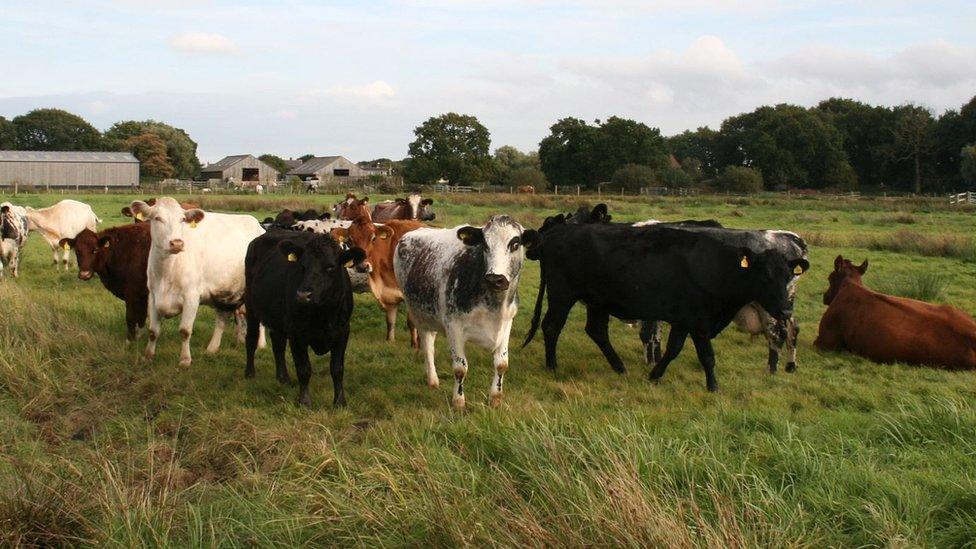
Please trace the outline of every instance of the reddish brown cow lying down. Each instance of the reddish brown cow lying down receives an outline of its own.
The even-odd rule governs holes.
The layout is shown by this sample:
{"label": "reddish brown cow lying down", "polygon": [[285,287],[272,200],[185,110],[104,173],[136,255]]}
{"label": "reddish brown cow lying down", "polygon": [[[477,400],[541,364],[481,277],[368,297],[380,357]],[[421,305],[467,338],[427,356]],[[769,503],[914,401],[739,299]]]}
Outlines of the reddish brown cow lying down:
{"label": "reddish brown cow lying down", "polygon": [[835,270],[828,276],[829,286],[823,297],[824,303],[829,305],[820,322],[819,333],[814,345],[823,350],[846,350],[876,362],[886,363],[897,362],[940,367],[955,370],[976,368],[976,324],[971,317],[956,308],[946,305],[936,305],[916,300],[877,293],[865,287],[861,279],[868,266],[867,259],[858,267],[839,255],[835,260]]}

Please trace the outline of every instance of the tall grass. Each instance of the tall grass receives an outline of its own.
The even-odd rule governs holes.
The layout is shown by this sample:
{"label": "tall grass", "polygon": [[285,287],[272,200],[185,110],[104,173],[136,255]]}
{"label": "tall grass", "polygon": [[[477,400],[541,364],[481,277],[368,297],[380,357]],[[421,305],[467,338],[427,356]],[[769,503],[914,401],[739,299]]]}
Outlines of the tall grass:
{"label": "tall grass", "polygon": [[874,285],[874,289],[883,293],[929,302],[938,301],[943,301],[948,284],[947,276],[934,272],[916,272],[901,277],[886,279]]}

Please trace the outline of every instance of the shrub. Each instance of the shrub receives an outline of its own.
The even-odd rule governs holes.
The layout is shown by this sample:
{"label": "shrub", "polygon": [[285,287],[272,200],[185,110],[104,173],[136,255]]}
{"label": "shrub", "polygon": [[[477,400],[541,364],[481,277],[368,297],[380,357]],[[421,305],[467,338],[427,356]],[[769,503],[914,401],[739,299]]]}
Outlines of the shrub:
{"label": "shrub", "polygon": [[661,170],[657,175],[658,181],[664,186],[670,188],[686,188],[691,186],[696,180],[682,169],[668,167]]}
{"label": "shrub", "polygon": [[743,166],[728,166],[721,172],[715,180],[716,187],[722,191],[738,193],[757,193],[763,191],[763,179],[761,173],[755,169]]}
{"label": "shrub", "polygon": [[613,187],[619,189],[624,189],[638,191],[643,187],[654,186],[657,180],[657,171],[648,166],[635,164],[627,164],[615,171],[612,176],[611,181]]}
{"label": "shrub", "polygon": [[523,167],[511,171],[508,178],[512,186],[516,187],[525,186],[532,186],[538,192],[544,191],[549,187],[549,183],[545,175],[540,169],[533,167]]}

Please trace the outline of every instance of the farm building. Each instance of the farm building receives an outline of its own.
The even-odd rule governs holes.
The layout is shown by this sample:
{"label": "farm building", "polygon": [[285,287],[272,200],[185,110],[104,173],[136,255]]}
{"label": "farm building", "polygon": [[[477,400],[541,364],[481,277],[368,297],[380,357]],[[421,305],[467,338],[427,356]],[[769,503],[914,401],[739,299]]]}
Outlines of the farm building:
{"label": "farm building", "polygon": [[51,187],[72,187],[76,186],[95,187],[131,187],[139,185],[140,163],[130,152],[82,152],[60,151],[0,151],[0,186],[25,185]]}
{"label": "farm building", "polygon": [[287,172],[287,176],[296,176],[304,180],[316,177],[319,179],[326,179],[334,177],[364,177],[370,174],[351,161],[341,156],[326,156],[324,157],[313,157],[298,167]]}
{"label": "farm building", "polygon": [[251,154],[228,156],[217,162],[203,167],[201,171],[201,179],[208,180],[217,179],[227,183],[231,178],[237,183],[258,182],[272,182],[278,179],[279,172],[267,164],[261,161]]}

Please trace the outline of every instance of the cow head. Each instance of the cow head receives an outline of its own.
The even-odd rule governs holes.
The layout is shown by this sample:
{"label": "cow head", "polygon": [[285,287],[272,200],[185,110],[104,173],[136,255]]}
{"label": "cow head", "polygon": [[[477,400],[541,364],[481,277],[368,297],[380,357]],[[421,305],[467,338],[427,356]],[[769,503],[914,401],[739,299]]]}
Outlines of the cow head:
{"label": "cow head", "polygon": [[586,206],[580,206],[577,210],[575,214],[565,216],[567,223],[576,224],[585,224],[608,223],[612,220],[612,216],[608,214],[608,208],[606,204],[600,203],[590,209]]}
{"label": "cow head", "polygon": [[142,201],[134,201],[130,206],[132,213],[137,216],[141,215],[150,224],[151,238],[153,247],[165,254],[178,254],[184,250],[184,232],[195,229],[198,223],[203,222],[205,218],[205,211],[198,209],[184,210],[176,200],[168,197],[157,199],[155,206]]}
{"label": "cow head", "polygon": [[420,193],[411,193],[406,200],[407,205],[409,209],[409,218],[424,221],[431,221],[435,219],[436,215],[432,210],[433,199],[427,198],[425,199],[421,197]]}
{"label": "cow head", "polygon": [[351,220],[356,211],[361,204],[368,203],[368,197],[365,197],[361,200],[357,199],[356,194],[349,192],[344,200],[336,204],[333,209],[336,219],[345,220]]}
{"label": "cow head", "polygon": [[782,253],[772,250],[757,253],[747,248],[741,248],[737,256],[739,272],[745,276],[744,280],[739,284],[748,291],[753,300],[758,302],[772,316],[779,321],[788,318],[793,314],[789,288],[795,277],[809,269],[809,262],[802,258],[787,260]]}
{"label": "cow head", "polygon": [[393,237],[395,233],[389,226],[373,224],[370,218],[361,216],[351,223],[348,228],[333,228],[330,233],[335,241],[348,246],[362,249],[365,255],[363,259],[355,263],[356,272],[371,273],[374,269],[369,259],[373,254],[374,247],[378,240],[383,241]]}
{"label": "cow head", "polygon": [[868,268],[868,261],[866,258],[861,265],[857,266],[853,265],[852,262],[839,255],[835,258],[834,269],[828,276],[829,287],[823,295],[823,301],[824,305],[829,305],[839,292],[843,284],[849,281],[857,285],[863,285],[862,281],[862,277],[866,272]]}
{"label": "cow head", "polygon": [[297,303],[304,305],[319,305],[326,302],[330,291],[341,283],[341,277],[348,276],[344,271],[345,267],[361,262],[365,256],[363,250],[355,247],[342,251],[333,240],[324,236],[319,236],[303,242],[296,240],[283,240],[278,245],[278,250],[294,268],[289,269],[287,284],[294,292],[290,297]]}
{"label": "cow head", "polygon": [[59,241],[59,246],[63,248],[67,247],[74,249],[79,269],[78,278],[82,280],[90,280],[95,273],[104,273],[107,269],[107,265],[113,251],[113,239],[109,236],[100,237],[90,229],[85,229],[74,238],[64,238]]}
{"label": "cow head", "polygon": [[460,227],[457,231],[457,236],[466,246],[479,248],[484,255],[486,270],[484,277],[484,283],[491,291],[507,291],[512,282],[517,280],[525,257],[525,249],[535,246],[539,239],[539,233],[534,230],[524,230],[522,226],[505,214],[491,217],[483,228],[468,226]]}
{"label": "cow head", "polygon": [[[133,221],[136,223],[144,222],[145,220],[141,214],[133,212],[132,208],[130,206],[126,206],[121,209],[122,216],[133,218]],[[156,202],[156,198],[150,198],[143,201],[150,206],[154,206]]]}

